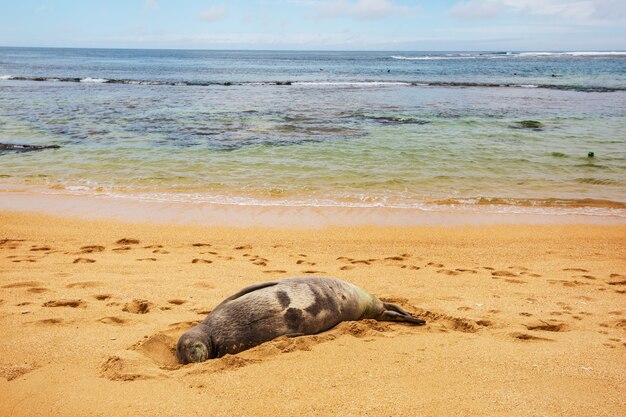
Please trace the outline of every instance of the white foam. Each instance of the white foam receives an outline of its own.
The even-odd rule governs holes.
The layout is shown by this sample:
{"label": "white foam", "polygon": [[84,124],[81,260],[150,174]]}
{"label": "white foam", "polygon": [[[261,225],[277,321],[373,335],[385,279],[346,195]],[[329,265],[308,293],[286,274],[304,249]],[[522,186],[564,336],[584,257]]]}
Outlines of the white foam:
{"label": "white foam", "polygon": [[574,56],[593,57],[615,56],[616,57],[626,57],[626,52],[622,51],[582,51],[578,52],[525,52],[519,53],[519,57],[570,57]]}
{"label": "white foam", "polygon": [[10,75],[2,75],[4,76],[0,76],[0,80],[10,80],[14,77]]}
{"label": "white foam", "polygon": [[448,55],[444,56],[391,56],[392,59],[403,60],[453,60],[470,59],[474,59],[479,58],[482,56],[468,55]]}
{"label": "white foam", "polygon": [[368,87],[391,86],[409,86],[413,84],[406,82],[380,81],[330,81],[312,82],[303,81],[301,82],[293,82],[292,85],[307,86],[337,86],[360,87]]}
{"label": "white foam", "polygon": [[94,78],[88,77],[80,80],[80,82],[85,83],[105,83],[109,81],[108,79],[98,78]]}

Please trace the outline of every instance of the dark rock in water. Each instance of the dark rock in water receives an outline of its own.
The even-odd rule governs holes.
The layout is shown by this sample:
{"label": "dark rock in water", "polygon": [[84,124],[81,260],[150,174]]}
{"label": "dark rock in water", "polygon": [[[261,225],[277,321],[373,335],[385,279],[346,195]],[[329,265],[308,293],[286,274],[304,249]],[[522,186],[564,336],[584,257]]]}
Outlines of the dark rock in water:
{"label": "dark rock in water", "polygon": [[590,151],[590,153],[589,151],[587,155],[588,157],[589,158],[594,158],[595,156],[594,152]]}
{"label": "dark rock in water", "polygon": [[532,128],[534,129],[541,128],[544,126],[540,122],[532,120],[525,120],[518,123],[525,128]]}
{"label": "dark rock in water", "polygon": [[430,121],[428,120],[411,117],[403,116],[376,116],[358,115],[362,118],[383,124],[412,124],[421,125],[430,123]]}
{"label": "dark rock in water", "polygon": [[48,149],[57,149],[61,147],[58,145],[38,145],[16,144],[12,144],[0,143],[0,153],[11,152],[22,153],[26,152],[43,150]]}
{"label": "dark rock in water", "polygon": [[544,126],[541,122],[533,120],[524,120],[522,121],[516,122],[516,124],[510,127],[512,127],[518,129],[528,129],[541,130]]}

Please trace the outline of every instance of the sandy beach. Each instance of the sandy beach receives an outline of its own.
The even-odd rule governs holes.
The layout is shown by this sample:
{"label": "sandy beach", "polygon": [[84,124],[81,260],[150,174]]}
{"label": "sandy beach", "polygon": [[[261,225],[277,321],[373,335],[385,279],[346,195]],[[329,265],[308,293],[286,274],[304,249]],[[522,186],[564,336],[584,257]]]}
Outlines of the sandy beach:
{"label": "sandy beach", "polygon": [[[625,385],[626,312],[623,298],[626,287],[626,226],[509,224],[469,226],[219,227],[111,222],[3,210],[0,223],[0,416],[263,415],[363,415],[618,416],[626,410]],[[428,325],[419,327],[373,321],[347,322],[319,335],[278,339],[247,351],[199,364],[179,366],[172,353],[178,336],[204,318],[224,298],[246,285],[290,276],[328,276],[347,280],[424,318]]]}

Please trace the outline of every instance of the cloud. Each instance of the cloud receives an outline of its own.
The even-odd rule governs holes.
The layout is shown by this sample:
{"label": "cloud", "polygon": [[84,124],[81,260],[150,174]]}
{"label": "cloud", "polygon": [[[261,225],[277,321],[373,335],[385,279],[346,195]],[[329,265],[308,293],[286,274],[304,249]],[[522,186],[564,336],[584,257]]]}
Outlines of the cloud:
{"label": "cloud", "polygon": [[159,10],[160,8],[158,2],[157,4],[157,0],[144,0],[143,5],[145,11],[155,12]]}
{"label": "cloud", "polygon": [[626,17],[626,3],[622,0],[580,0],[576,1],[560,0],[468,0],[457,3],[450,11],[450,15],[460,20],[485,19],[492,19],[510,13],[526,15],[547,16],[556,17],[586,23],[599,23],[603,21],[623,21]]}
{"label": "cloud", "polygon": [[204,21],[209,22],[214,22],[219,20],[227,16],[228,12],[225,6],[221,5],[215,5],[206,9],[200,13],[199,18]]}
{"label": "cloud", "polygon": [[321,3],[318,8],[319,17],[324,18],[335,18],[346,17],[361,20],[376,20],[385,18],[396,15],[414,14],[418,12],[418,7],[408,7],[395,5],[391,0],[332,0]]}

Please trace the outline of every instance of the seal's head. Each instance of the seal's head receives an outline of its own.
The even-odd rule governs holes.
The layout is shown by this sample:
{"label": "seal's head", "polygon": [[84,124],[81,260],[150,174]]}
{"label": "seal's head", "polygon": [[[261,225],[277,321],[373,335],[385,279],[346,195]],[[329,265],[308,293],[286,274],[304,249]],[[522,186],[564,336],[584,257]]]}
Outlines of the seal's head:
{"label": "seal's head", "polygon": [[178,361],[183,364],[194,362],[202,362],[212,357],[212,345],[210,339],[204,329],[198,326],[183,334],[180,338],[177,345],[176,354]]}

